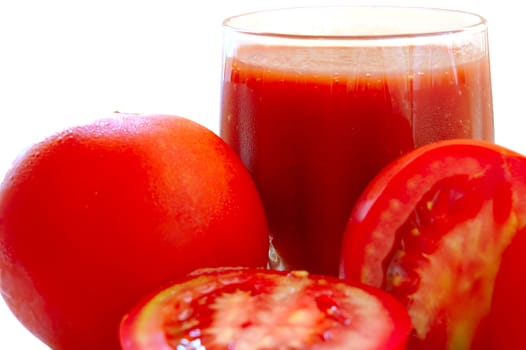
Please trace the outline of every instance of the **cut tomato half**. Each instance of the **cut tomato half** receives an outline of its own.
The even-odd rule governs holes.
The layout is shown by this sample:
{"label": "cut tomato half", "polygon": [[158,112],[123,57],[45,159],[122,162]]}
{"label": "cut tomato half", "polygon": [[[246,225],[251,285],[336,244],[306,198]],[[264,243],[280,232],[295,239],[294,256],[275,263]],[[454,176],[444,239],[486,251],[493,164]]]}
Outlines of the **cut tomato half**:
{"label": "cut tomato half", "polygon": [[291,349],[355,349],[359,350],[376,349],[404,349],[411,328],[409,318],[403,306],[387,293],[369,286],[359,287],[333,277],[310,275],[305,272],[290,272],[241,268],[227,268],[200,271],[164,290],[139,305],[122,319],[120,333],[121,343],[124,350],[167,349],[217,349],[248,350]]}
{"label": "cut tomato half", "polygon": [[347,226],[343,241],[340,276],[348,280],[384,289],[405,305],[412,320],[413,329],[407,349],[526,349],[525,325],[522,316],[507,315],[502,310],[525,309],[526,277],[526,240],[522,238],[526,220],[526,157],[494,144],[469,140],[449,140],[421,147],[398,159],[381,172],[370,184],[356,203]]}

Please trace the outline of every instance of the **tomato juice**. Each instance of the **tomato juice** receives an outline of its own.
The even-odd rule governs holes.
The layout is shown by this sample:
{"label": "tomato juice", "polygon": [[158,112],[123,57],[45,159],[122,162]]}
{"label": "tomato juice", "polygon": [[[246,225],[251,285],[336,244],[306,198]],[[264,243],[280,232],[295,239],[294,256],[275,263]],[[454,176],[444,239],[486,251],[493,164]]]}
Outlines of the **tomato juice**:
{"label": "tomato juice", "polygon": [[222,93],[221,135],[239,155],[255,179],[267,212],[272,242],[279,259],[272,262],[273,266],[288,269],[305,269],[314,273],[337,275],[342,234],[355,200],[375,174],[390,161],[416,147],[442,139],[469,138],[493,141],[493,117],[488,54],[484,52],[472,53],[470,49],[436,45],[371,47],[301,47],[249,45],[239,47],[233,55],[225,58]]}

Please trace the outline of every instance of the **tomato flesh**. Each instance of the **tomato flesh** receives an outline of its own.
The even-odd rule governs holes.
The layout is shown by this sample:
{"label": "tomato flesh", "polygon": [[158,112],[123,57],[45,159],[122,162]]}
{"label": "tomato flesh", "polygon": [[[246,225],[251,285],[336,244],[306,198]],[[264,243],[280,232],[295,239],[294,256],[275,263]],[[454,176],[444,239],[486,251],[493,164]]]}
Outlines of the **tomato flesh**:
{"label": "tomato flesh", "polygon": [[[406,306],[413,323],[413,330],[407,349],[489,349],[488,344],[496,342],[502,333],[494,320],[493,305],[498,302],[506,304],[506,300],[495,298],[494,290],[507,289],[515,278],[500,267],[510,265],[504,261],[508,249],[519,231],[524,227],[526,207],[520,199],[525,197],[525,173],[517,172],[511,164],[526,164],[526,158],[496,145],[477,141],[453,140],[422,147],[396,161],[373,181],[357,202],[346,229],[342,254],[341,276],[352,281],[380,287],[393,295]],[[526,293],[526,286],[523,282],[521,287],[512,294]],[[518,242],[522,255],[526,254],[526,244]],[[508,274],[507,278],[498,278],[502,274]]]}
{"label": "tomato flesh", "polygon": [[231,268],[202,271],[164,290],[138,306],[124,317],[121,326],[121,342],[124,349],[234,349],[242,350],[247,349],[403,349],[409,334],[410,322],[403,306],[386,293],[375,288],[355,286],[336,278],[313,275],[300,271],[287,272],[258,269]]}

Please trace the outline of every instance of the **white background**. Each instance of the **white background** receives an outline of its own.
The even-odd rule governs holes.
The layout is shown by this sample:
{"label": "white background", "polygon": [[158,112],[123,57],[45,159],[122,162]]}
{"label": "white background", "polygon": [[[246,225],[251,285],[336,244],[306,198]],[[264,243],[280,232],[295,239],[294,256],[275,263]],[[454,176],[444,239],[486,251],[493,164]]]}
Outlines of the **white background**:
{"label": "white background", "polygon": [[[0,0],[0,180],[16,155],[26,146],[59,129],[98,118],[114,111],[176,114],[193,119],[217,132],[218,116],[221,45],[221,21],[227,16],[258,9],[316,4],[316,1],[267,0],[177,1],[81,1]],[[484,15],[489,21],[496,132],[496,142],[526,154],[526,133],[523,124],[526,83],[523,21],[524,17],[516,7],[521,3],[504,0],[489,2],[460,0],[416,1],[319,1],[322,4],[377,4],[430,6],[466,10]],[[0,299],[0,349],[47,349],[20,325]]]}

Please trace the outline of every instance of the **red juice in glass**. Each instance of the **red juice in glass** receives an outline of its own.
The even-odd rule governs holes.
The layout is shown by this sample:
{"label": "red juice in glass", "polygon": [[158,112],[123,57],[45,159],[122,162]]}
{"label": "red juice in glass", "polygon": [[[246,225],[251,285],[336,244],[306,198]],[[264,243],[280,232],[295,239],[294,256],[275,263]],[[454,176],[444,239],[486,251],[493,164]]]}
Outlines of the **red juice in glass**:
{"label": "red juice in glass", "polygon": [[[384,45],[365,43],[361,36],[358,45],[348,36],[322,46],[315,40],[308,45],[283,43],[283,37],[273,38],[278,44],[260,43],[260,34],[236,46],[233,54],[225,54],[222,92],[221,135],[239,155],[255,179],[267,212],[273,248],[271,267],[285,269],[303,269],[315,273],[337,275],[342,234],[355,200],[372,177],[389,162],[413,148],[438,140],[456,138],[469,138],[493,140],[493,122],[489,60],[486,47],[444,45],[428,40],[415,44],[413,40],[389,41],[395,38],[407,39],[406,34],[393,37],[381,35]],[[314,40],[295,35],[288,37],[289,41]]]}

